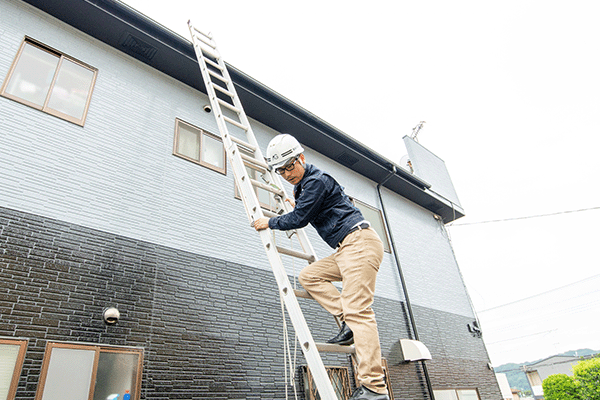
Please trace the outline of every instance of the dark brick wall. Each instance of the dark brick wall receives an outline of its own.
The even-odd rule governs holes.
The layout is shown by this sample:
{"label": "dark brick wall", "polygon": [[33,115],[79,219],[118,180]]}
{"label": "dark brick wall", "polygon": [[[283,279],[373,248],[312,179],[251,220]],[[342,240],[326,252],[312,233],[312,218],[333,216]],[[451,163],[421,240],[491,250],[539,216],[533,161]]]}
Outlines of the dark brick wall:
{"label": "dark brick wall", "polygon": [[[142,395],[145,399],[211,398],[234,399],[268,399],[283,398],[285,390],[281,307],[272,275],[267,271],[185,252],[0,207],[0,336],[30,338],[29,345],[16,399],[33,399],[37,387],[46,341],[72,341],[113,345],[139,346],[145,348]],[[491,371],[483,369],[485,354],[481,340],[473,338],[466,331],[466,318],[416,308],[421,337],[436,358],[427,364],[435,387],[479,387],[483,400],[499,398],[499,390],[493,388]],[[396,399],[427,399],[427,389],[420,363],[401,364],[397,340],[409,337],[407,320],[402,303],[377,298],[375,304],[384,355],[390,360],[390,374]],[[333,319],[313,301],[300,300],[316,341],[323,341],[337,331]],[[101,315],[106,306],[115,306],[121,311],[121,321],[115,326],[104,325]],[[334,366],[351,366],[346,355],[325,354],[324,364]],[[304,362],[298,348],[298,365]],[[288,319],[290,338],[294,336]]]}

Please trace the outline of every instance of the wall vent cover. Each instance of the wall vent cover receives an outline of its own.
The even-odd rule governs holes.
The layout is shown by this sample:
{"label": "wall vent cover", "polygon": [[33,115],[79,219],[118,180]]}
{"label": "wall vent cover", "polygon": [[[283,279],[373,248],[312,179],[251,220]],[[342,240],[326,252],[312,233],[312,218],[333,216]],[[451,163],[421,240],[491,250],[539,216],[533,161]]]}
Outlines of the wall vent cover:
{"label": "wall vent cover", "polygon": [[125,31],[125,33],[119,42],[120,46],[125,49],[129,53],[143,59],[149,61],[153,58],[157,51],[157,49],[149,44]]}
{"label": "wall vent cover", "polygon": [[360,160],[356,157],[346,152],[343,152],[343,153],[336,157],[337,161],[348,167],[351,167],[359,161]]}

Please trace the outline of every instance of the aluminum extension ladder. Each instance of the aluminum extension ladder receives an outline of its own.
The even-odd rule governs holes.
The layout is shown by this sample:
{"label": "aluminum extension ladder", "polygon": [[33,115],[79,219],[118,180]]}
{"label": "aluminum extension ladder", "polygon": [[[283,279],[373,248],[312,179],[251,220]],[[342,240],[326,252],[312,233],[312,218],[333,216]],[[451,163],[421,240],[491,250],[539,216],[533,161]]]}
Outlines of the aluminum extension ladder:
{"label": "aluminum extension ladder", "polygon": [[[287,197],[278,175],[267,166],[229,74],[226,65],[217,49],[211,34],[205,34],[197,29],[188,21],[192,41],[210,101],[227,154],[233,169],[236,182],[250,222],[254,221],[264,216],[271,217],[279,214],[262,209],[254,188],[263,189],[273,194],[278,204],[278,211],[287,212],[292,210],[291,204],[283,200]],[[323,343],[315,344],[298,302],[297,297],[311,298],[307,292],[293,289],[288,278],[280,255],[282,254],[313,262],[318,259],[304,229],[294,231],[302,248],[302,252],[279,246],[275,242],[270,230],[258,231],[278,285],[279,290],[296,333],[302,350],[320,396],[324,400],[338,400],[318,350],[349,353],[354,353],[354,346],[340,346]],[[261,174],[264,183],[250,177],[246,167]],[[240,139],[244,134],[246,139]],[[230,130],[238,135],[233,135]]]}

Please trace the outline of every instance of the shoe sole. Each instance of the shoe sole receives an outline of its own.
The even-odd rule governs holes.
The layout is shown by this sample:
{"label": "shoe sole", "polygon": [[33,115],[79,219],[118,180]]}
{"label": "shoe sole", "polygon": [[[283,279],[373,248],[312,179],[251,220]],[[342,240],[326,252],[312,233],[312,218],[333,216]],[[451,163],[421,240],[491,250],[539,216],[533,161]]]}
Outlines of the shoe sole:
{"label": "shoe sole", "polygon": [[349,340],[337,342],[326,342],[329,344],[337,345],[341,345],[345,346],[346,345],[350,345],[354,344],[354,340],[353,339],[349,339]]}

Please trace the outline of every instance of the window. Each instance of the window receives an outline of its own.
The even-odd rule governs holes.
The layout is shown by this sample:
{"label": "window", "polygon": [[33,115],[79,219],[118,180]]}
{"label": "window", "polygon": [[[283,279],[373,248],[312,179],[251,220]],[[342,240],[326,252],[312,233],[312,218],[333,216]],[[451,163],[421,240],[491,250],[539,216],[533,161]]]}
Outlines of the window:
{"label": "window", "polygon": [[[258,200],[262,209],[268,210],[276,213],[278,202],[273,193],[266,190],[255,185],[254,189]],[[255,180],[260,182],[264,182],[261,177],[262,173],[259,171],[247,165],[245,166],[248,175],[250,179]],[[234,194],[235,198],[241,199],[240,192],[237,183],[235,185],[235,192]],[[250,151],[243,148],[239,146],[239,150],[243,153],[249,156],[252,155]]]}
{"label": "window", "polygon": [[[351,388],[349,378],[348,368],[342,367],[326,367],[326,370],[338,399],[343,400],[348,399],[351,395]],[[307,366],[302,366],[302,374],[305,397],[308,400],[315,400],[320,399],[317,388],[315,384],[311,373]]]}
{"label": "window", "polygon": [[65,397],[92,400],[98,400],[117,399],[122,400],[125,394],[129,393],[132,400],[140,399],[143,353],[143,348],[131,348],[49,342],[46,348],[36,400],[61,400]]}
{"label": "window", "polygon": [[21,339],[8,339],[0,338],[0,399],[12,400],[15,396],[24,359],[27,346],[27,340]]}
{"label": "window", "polygon": [[87,113],[97,73],[97,70],[83,63],[30,39],[26,38],[22,44],[0,91],[0,95],[77,124],[83,126]]}
{"label": "window", "polygon": [[226,174],[226,158],[225,149],[221,138],[215,135],[196,127],[177,118],[176,122],[173,154],[221,173]]}
{"label": "window", "polygon": [[390,245],[382,214],[380,210],[377,209],[355,199],[352,200],[354,204],[361,212],[367,221],[371,222],[371,227],[375,230],[383,242],[384,250],[389,253],[391,252]]}
{"label": "window", "polygon": [[434,390],[434,394],[435,400],[479,400],[480,398],[476,389],[450,389],[448,390]]}

